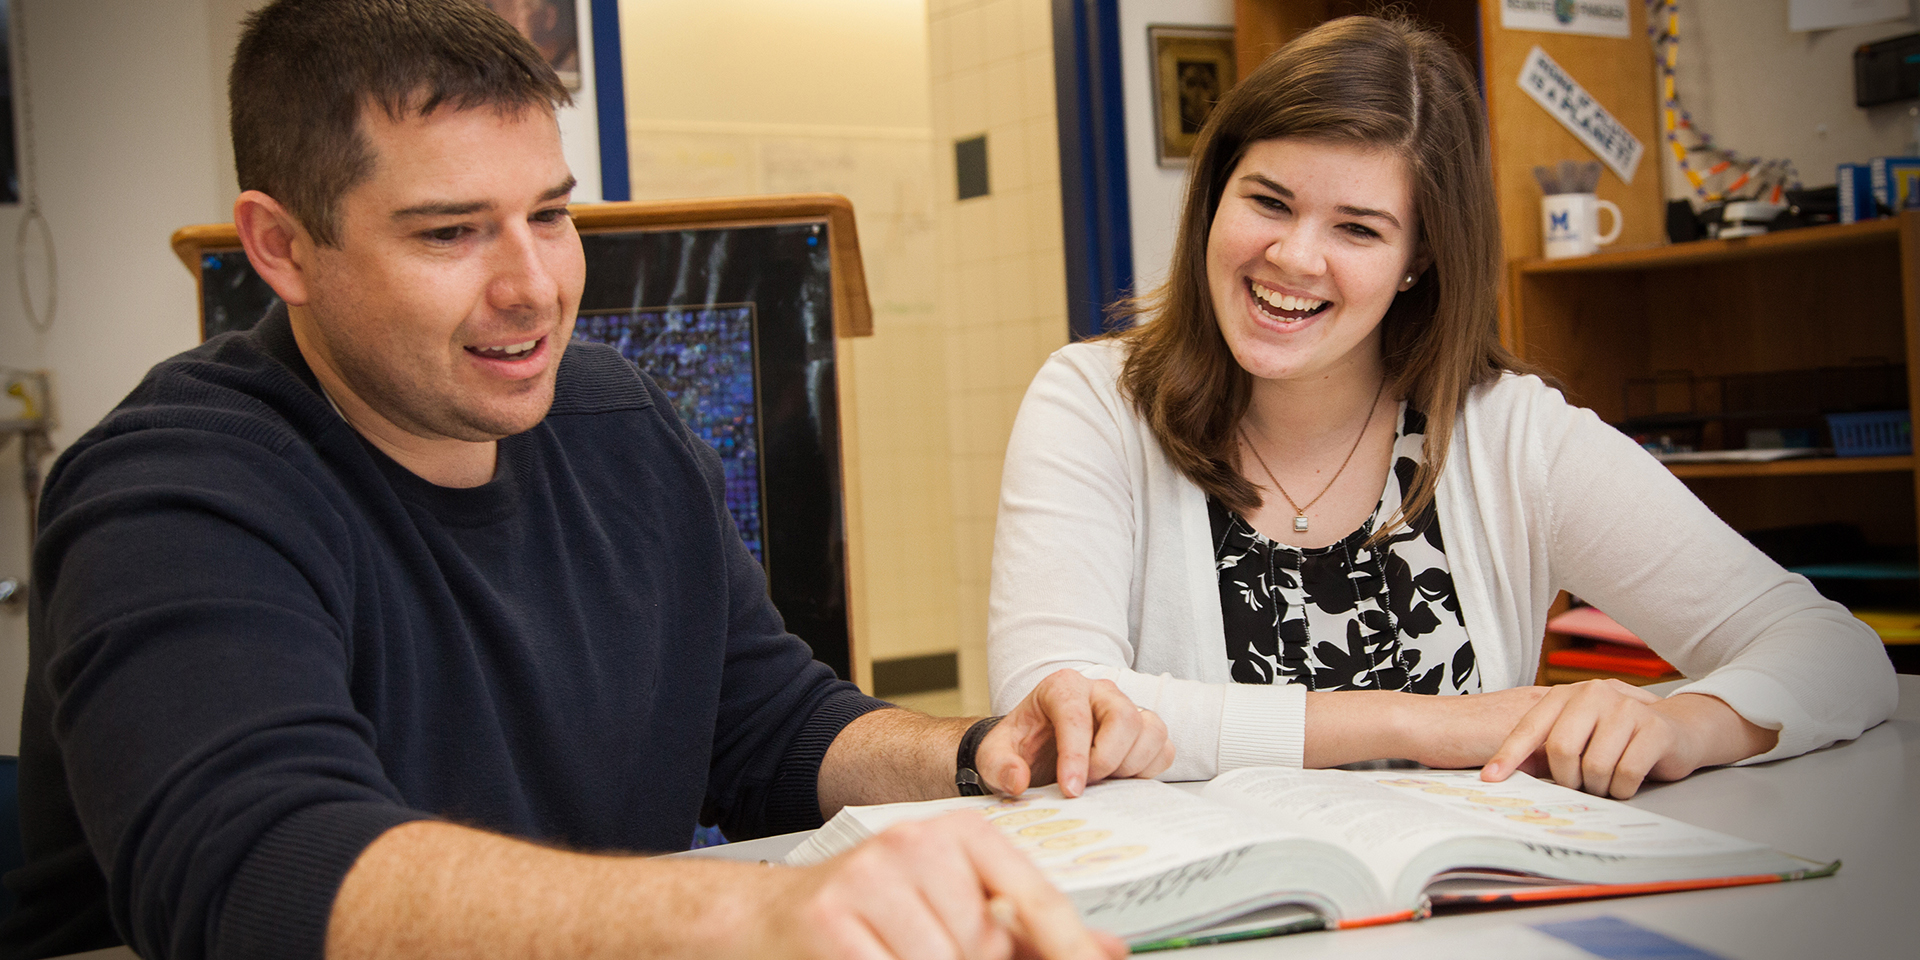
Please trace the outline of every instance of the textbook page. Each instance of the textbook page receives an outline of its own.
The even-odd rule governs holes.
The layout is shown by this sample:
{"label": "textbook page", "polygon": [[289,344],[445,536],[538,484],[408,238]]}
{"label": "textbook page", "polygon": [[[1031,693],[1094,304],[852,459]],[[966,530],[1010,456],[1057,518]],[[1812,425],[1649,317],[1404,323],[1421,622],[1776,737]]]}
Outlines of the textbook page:
{"label": "textbook page", "polygon": [[[1485,835],[1482,825],[1454,810],[1415,803],[1349,771],[1267,767],[1238,768],[1213,780],[1203,791],[1203,795],[1235,805],[1285,826],[1340,846],[1365,863],[1382,891],[1394,891],[1407,864],[1428,848],[1447,841]],[[1405,771],[1376,771],[1397,776]]]}
{"label": "textbook page", "polygon": [[829,849],[810,840],[787,857],[788,864],[810,866],[898,823],[929,819],[960,809],[978,812],[1037,863],[1049,877],[1066,890],[1126,882],[1272,840],[1296,836],[1232,806],[1217,803],[1157,781],[1130,779],[1092,784],[1080,798],[1066,799],[1055,785],[1030,790],[1018,798],[977,797],[845,808],[841,815],[858,820],[862,834],[835,839]]}
{"label": "textbook page", "polygon": [[1605,856],[1625,855],[1668,858],[1707,856],[1771,850],[1766,846],[1658,815],[1614,800],[1592,796],[1517,772],[1501,783],[1480,781],[1478,771],[1420,771],[1349,771],[1350,775],[1390,789],[1395,793],[1472,819],[1483,832],[1495,832],[1533,843],[1567,847]]}

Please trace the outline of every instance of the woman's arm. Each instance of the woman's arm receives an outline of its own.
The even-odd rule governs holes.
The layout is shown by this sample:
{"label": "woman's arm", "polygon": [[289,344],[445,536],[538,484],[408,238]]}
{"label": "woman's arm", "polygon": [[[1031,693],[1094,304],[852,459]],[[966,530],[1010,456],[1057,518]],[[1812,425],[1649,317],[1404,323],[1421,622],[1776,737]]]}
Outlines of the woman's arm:
{"label": "woman's arm", "polygon": [[1589,411],[1567,405],[1558,394],[1535,385],[1530,397],[1514,405],[1507,434],[1520,447],[1507,462],[1522,493],[1545,519],[1545,551],[1552,582],[1595,604],[1634,631],[1694,681],[1664,700],[1617,680],[1556,687],[1512,727],[1486,771],[1488,779],[1500,779],[1530,758],[1561,783],[1615,796],[1630,796],[1645,778],[1674,780],[1704,766],[1790,756],[1855,736],[1885,718],[1898,698],[1891,670],[1877,636],[1842,607],[1819,596],[1804,578],[1786,572],[1711,512],[1667,469]]}

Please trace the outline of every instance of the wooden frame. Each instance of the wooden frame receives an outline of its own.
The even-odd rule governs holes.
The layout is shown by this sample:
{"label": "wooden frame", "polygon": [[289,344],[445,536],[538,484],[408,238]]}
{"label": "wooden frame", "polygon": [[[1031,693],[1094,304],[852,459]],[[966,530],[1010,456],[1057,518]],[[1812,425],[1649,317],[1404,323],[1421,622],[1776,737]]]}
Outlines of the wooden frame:
{"label": "wooden frame", "polygon": [[[831,274],[830,298],[834,340],[873,335],[873,320],[851,203],[844,197],[827,193],[751,197],[582,204],[569,208],[580,234],[639,233],[799,224],[824,224]],[[835,394],[840,412],[838,424],[840,508],[838,517],[844,539],[848,665],[849,677],[864,689],[872,690],[872,659],[863,640],[868,631],[859,448],[852,381],[853,350],[837,349]],[[197,299],[205,303],[201,288],[202,255],[232,253],[241,248],[233,223],[185,226],[171,235],[171,247],[195,278]]]}
{"label": "wooden frame", "polygon": [[509,22],[539,50],[568,89],[579,90],[582,84],[581,75],[582,52],[585,48],[585,39],[574,0],[484,0],[485,4]]}
{"label": "wooden frame", "polygon": [[1158,25],[1148,26],[1149,54],[1153,78],[1156,157],[1161,167],[1186,167],[1200,128],[1220,98],[1238,81],[1233,29],[1228,28]]}

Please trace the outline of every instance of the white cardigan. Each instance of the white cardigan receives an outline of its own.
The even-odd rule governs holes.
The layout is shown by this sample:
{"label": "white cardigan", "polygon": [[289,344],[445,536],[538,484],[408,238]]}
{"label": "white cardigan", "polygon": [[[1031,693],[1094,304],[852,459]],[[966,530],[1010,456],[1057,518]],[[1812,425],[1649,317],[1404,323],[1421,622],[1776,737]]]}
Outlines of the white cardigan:
{"label": "white cardigan", "polygon": [[[1534,377],[1509,375],[1471,392],[1459,417],[1435,497],[1449,562],[1484,691],[1529,684],[1535,678],[1548,606],[1562,588],[1605,610],[1693,680],[1682,690],[1716,695],[1753,723],[1780,731],[1776,748],[1747,762],[1789,757],[1855,736],[1889,716],[1899,696],[1891,666],[1874,631],[1761,553],[1699,502],[1673,474],[1621,434]],[[1033,381],[1018,414],[1006,456],[993,554],[988,646],[992,703],[1002,713],[1061,666],[1115,681],[1134,702],[1157,711],[1168,725],[1178,754],[1165,779],[1204,779],[1243,765],[1303,763],[1305,692],[1300,686],[1231,683],[1205,495],[1173,467],[1116,384],[1125,346],[1105,341],[1067,346],[1054,354]]]}

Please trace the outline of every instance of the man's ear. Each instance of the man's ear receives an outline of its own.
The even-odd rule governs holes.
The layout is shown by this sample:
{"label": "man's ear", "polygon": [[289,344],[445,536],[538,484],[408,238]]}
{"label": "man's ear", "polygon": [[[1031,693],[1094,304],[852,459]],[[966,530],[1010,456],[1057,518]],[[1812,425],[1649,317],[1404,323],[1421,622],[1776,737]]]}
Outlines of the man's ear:
{"label": "man's ear", "polygon": [[316,245],[307,230],[294,215],[271,196],[256,190],[241,192],[235,202],[233,218],[242,245],[257,274],[290,306],[303,306],[308,298],[306,271],[311,267],[311,253]]}

